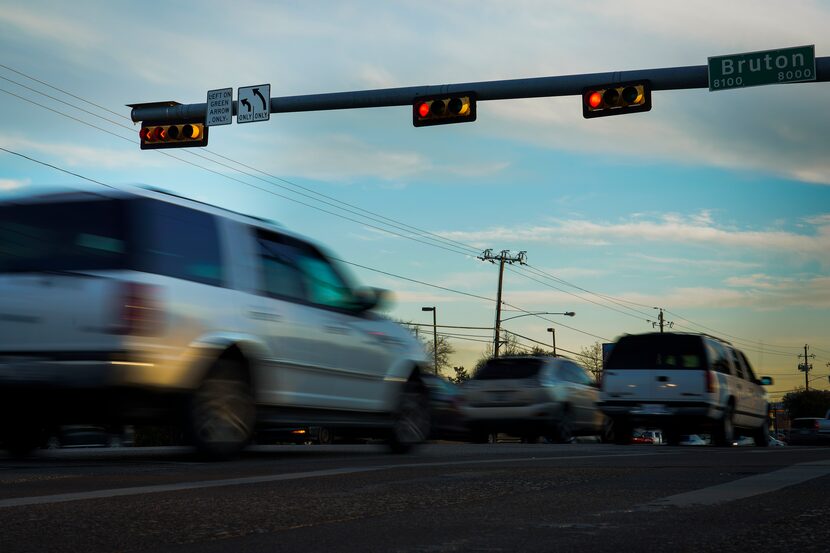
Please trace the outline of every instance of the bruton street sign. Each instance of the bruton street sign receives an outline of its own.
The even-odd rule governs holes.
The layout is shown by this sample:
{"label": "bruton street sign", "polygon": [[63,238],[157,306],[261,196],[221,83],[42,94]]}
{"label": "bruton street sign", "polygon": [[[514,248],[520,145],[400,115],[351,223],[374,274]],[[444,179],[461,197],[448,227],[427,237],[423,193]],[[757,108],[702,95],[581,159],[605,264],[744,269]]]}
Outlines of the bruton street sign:
{"label": "bruton street sign", "polygon": [[710,57],[708,59],[709,90],[713,91],[764,85],[808,81],[816,81],[815,45]]}

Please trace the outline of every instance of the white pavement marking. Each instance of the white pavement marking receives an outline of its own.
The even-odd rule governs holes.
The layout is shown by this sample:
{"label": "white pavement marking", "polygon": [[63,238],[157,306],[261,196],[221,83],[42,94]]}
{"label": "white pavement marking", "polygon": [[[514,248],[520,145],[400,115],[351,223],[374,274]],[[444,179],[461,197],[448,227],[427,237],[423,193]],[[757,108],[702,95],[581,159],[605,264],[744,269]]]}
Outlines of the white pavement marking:
{"label": "white pavement marking", "polygon": [[681,507],[704,506],[733,501],[775,491],[830,474],[830,460],[796,464],[773,472],[759,474],[718,485],[659,499],[642,506],[637,510],[657,510],[668,507]]}
{"label": "white pavement marking", "polygon": [[660,455],[656,452],[642,452],[644,453],[627,454],[564,456],[554,456],[550,457],[538,456],[519,458],[485,459],[477,459],[461,461],[414,463],[344,468],[227,479],[177,483],[173,484],[130,487],[40,496],[13,498],[0,500],[0,509],[33,505],[50,504],[84,500],[131,496],[135,495],[193,490],[229,486],[256,484],[319,477],[361,473],[406,468],[418,468],[501,463],[508,462],[539,462],[555,460],[584,459],[611,457],[635,457]]}

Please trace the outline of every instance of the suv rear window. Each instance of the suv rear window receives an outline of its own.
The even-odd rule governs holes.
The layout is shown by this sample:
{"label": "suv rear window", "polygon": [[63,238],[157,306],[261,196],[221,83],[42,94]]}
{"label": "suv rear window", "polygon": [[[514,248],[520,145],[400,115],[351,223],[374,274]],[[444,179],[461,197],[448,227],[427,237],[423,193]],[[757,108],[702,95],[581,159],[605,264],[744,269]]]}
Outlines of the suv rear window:
{"label": "suv rear window", "polygon": [[132,269],[215,285],[222,283],[220,248],[215,218],[211,214],[156,200],[140,198],[131,200],[115,199],[0,205],[0,273]]}
{"label": "suv rear window", "polygon": [[609,355],[606,365],[605,370],[702,369],[706,366],[706,357],[702,340],[699,336],[662,333],[631,336],[624,336],[616,344]]}
{"label": "suv rear window", "polygon": [[91,270],[122,269],[127,267],[127,243],[124,205],[122,201],[112,200],[97,201],[26,204],[5,204],[0,207],[0,273],[64,270]]}
{"label": "suv rear window", "polygon": [[537,359],[517,358],[498,358],[487,361],[476,373],[473,378],[480,380],[511,379],[520,379],[533,377],[537,375],[544,364],[542,360]]}

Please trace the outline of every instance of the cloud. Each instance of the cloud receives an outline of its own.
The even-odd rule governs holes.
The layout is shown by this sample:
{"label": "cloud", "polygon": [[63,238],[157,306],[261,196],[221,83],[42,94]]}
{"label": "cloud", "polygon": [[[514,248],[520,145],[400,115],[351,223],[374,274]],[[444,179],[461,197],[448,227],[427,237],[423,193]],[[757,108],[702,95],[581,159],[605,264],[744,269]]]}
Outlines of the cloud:
{"label": "cloud", "polygon": [[97,146],[88,146],[65,142],[47,142],[30,140],[19,136],[0,134],[0,144],[9,149],[38,154],[55,164],[73,168],[84,167],[90,167],[98,169],[123,169],[128,170],[135,167],[145,167],[162,166],[166,162],[159,156],[147,156],[138,149],[138,145],[121,149],[115,148],[104,148]]}
{"label": "cloud", "polygon": [[661,265],[671,269],[679,267],[694,267],[698,269],[705,267],[714,269],[737,270],[753,269],[761,267],[763,264],[756,262],[748,262],[737,260],[721,260],[692,258],[670,257],[662,257],[638,253],[633,253],[629,256],[637,260],[645,261],[652,265]]}
{"label": "cloud", "polygon": [[10,191],[25,187],[31,183],[30,179],[0,179],[0,191]]}
{"label": "cloud", "polygon": [[577,244],[593,246],[602,246],[614,244],[638,244],[642,242],[706,246],[767,253],[773,252],[784,255],[794,255],[827,263],[830,258],[830,224],[820,215],[810,219],[822,224],[814,225],[813,234],[801,234],[778,229],[756,230],[726,228],[715,224],[707,211],[703,215],[684,216],[677,214],[667,214],[656,219],[647,220],[639,216],[615,223],[605,222],[596,222],[584,219],[555,220],[553,224],[514,228],[498,227],[475,232],[456,231],[440,233],[447,238],[475,244],[504,242]]}

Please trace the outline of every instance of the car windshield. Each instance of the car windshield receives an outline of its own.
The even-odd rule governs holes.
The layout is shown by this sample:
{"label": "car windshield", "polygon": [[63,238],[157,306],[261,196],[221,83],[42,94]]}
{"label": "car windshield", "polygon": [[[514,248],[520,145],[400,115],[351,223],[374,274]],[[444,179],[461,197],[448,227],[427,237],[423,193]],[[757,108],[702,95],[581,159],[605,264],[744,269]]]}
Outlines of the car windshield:
{"label": "car windshield", "polygon": [[704,368],[705,352],[700,338],[692,335],[648,334],[649,335],[629,336],[622,337],[610,353],[606,367],[607,370],[694,369]]}
{"label": "car windshield", "polygon": [[520,358],[499,358],[497,359],[492,359],[479,369],[474,378],[478,380],[513,379],[519,379],[528,378],[536,376],[543,365],[543,361],[538,359]]}

